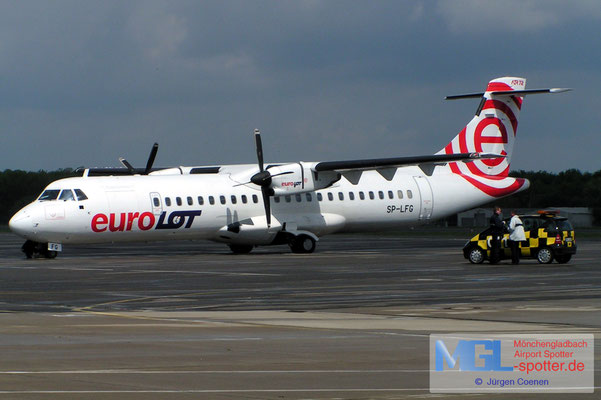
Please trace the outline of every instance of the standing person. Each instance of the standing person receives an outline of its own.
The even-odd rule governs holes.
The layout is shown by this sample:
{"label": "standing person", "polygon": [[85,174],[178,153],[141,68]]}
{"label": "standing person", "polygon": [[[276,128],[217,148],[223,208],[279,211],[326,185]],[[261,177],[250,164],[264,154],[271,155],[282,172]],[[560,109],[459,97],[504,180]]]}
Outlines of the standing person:
{"label": "standing person", "polygon": [[513,209],[511,212],[511,219],[509,225],[509,230],[510,234],[509,238],[509,242],[511,250],[512,260],[512,264],[519,264],[520,252],[519,243],[526,240],[524,228],[521,220]]}
{"label": "standing person", "polygon": [[501,215],[501,208],[495,205],[493,214],[490,219],[490,224],[492,237],[491,242],[491,250],[490,263],[495,264],[499,262],[501,257],[500,250],[501,252],[501,238],[503,234],[505,226],[502,220]]}

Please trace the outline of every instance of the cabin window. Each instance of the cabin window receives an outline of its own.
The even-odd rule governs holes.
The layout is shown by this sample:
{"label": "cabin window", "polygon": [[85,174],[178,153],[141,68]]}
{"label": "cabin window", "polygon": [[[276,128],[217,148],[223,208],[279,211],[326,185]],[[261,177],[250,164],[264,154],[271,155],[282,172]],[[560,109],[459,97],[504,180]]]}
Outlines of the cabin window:
{"label": "cabin window", "polygon": [[191,206],[193,205],[193,198],[189,196],[187,198],[187,204]]}
{"label": "cabin window", "polygon": [[372,200],[376,199],[375,198],[374,192],[373,191],[369,191],[369,198]]}
{"label": "cabin window", "polygon": [[355,197],[354,192],[349,192],[349,198],[351,201],[355,199]]}
{"label": "cabin window", "polygon": [[389,199],[393,199],[394,198],[394,194],[393,191],[388,191],[388,195]]}
{"label": "cabin window", "polygon": [[292,202],[291,201],[291,197],[290,195],[286,195],[285,197],[285,201],[288,203]]}
{"label": "cabin window", "polygon": [[219,197],[220,201],[221,204],[224,205],[226,204],[226,199],[224,195],[220,195]]}
{"label": "cabin window", "polygon": [[312,201],[312,197],[310,193],[306,193],[306,199],[309,203],[310,202]]}
{"label": "cabin window", "polygon": [[254,194],[252,196],[253,203],[256,203],[254,204],[258,203],[258,196]]}
{"label": "cabin window", "polygon": [[274,198],[274,202],[276,203],[280,203],[280,198],[279,196],[275,196]]}
{"label": "cabin window", "polygon": [[365,195],[363,191],[360,191],[359,193],[359,197],[361,200],[365,200]]}
{"label": "cabin window", "polygon": [[403,199],[403,194],[402,190],[398,190],[397,193],[397,195],[399,199]]}
{"label": "cabin window", "polygon": [[333,194],[330,192],[328,192],[327,195],[329,201],[333,201]]}
{"label": "cabin window", "polygon": [[241,199],[243,204],[247,204],[247,196],[245,195],[241,195]]}
{"label": "cabin window", "polygon": [[295,198],[297,202],[301,202],[302,199],[300,194],[296,194],[295,197]]}
{"label": "cabin window", "polygon": [[168,197],[166,197],[165,200],[166,207],[167,205],[168,207],[171,206],[172,202],[171,204],[171,199]]}
{"label": "cabin window", "polygon": [[380,199],[384,199],[384,195],[383,191],[378,191],[379,200]]}
{"label": "cabin window", "polygon": [[212,206],[213,204],[214,206],[215,202],[214,196],[209,196],[209,202]]}
{"label": "cabin window", "polygon": [[57,199],[60,192],[60,190],[45,190],[40,196],[38,199],[40,201],[48,201],[55,200]]}
{"label": "cabin window", "polygon": [[237,204],[237,199],[235,195],[231,195],[231,203],[233,204]]}
{"label": "cabin window", "polygon": [[154,207],[160,207],[160,202],[158,198],[156,197],[154,197],[153,200]]}
{"label": "cabin window", "polygon": [[342,192],[338,192],[338,196],[340,201],[343,201],[344,199],[344,194]]}
{"label": "cabin window", "polygon": [[203,196],[198,196],[198,203],[199,205],[203,205],[204,204],[204,200]]}
{"label": "cabin window", "polygon": [[317,198],[320,203],[323,199],[323,197],[322,193],[317,193]]}
{"label": "cabin window", "polygon": [[62,191],[59,197],[59,200],[68,201],[74,201],[75,199],[73,193],[70,189],[68,189]]}
{"label": "cabin window", "polygon": [[180,197],[176,197],[176,204],[179,206],[183,205],[182,204],[182,199]]}
{"label": "cabin window", "polygon": [[414,198],[413,197],[412,191],[411,190],[407,190],[407,197],[410,199]]}
{"label": "cabin window", "polygon": [[85,194],[81,189],[74,189],[78,201],[80,201],[87,200],[88,198]]}

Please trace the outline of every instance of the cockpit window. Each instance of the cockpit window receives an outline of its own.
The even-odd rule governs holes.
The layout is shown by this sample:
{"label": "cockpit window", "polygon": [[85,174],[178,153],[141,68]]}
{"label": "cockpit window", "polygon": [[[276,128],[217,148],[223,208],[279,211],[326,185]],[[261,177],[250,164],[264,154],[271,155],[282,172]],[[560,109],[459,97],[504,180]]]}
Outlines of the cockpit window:
{"label": "cockpit window", "polygon": [[60,190],[46,190],[39,196],[38,201],[47,201],[56,200],[58,197]]}
{"label": "cockpit window", "polygon": [[70,189],[67,189],[62,191],[59,197],[59,200],[68,201],[70,200],[73,201],[75,200],[73,193]]}
{"label": "cockpit window", "polygon": [[80,201],[87,200],[88,198],[85,194],[81,189],[74,189],[78,201]]}

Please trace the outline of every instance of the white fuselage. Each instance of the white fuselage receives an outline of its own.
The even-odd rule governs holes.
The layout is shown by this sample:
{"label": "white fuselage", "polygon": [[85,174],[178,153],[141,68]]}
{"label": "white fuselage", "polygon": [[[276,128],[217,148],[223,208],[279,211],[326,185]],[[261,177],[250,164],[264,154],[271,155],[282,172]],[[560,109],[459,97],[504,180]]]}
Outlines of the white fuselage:
{"label": "white fuselage", "polygon": [[[225,166],[216,174],[84,177],[64,179],[51,183],[46,190],[83,190],[87,199],[35,201],[18,212],[11,221],[11,230],[34,242],[73,243],[90,243],[179,239],[206,239],[232,244],[266,245],[271,243],[278,232],[309,232],[318,237],[330,233],[384,230],[425,223],[491,201],[491,197],[476,188],[463,178],[444,169],[436,168],[431,176],[426,176],[419,167],[396,168],[384,175],[374,171],[363,171],[358,181],[353,184],[343,176],[330,187],[314,191],[271,197],[271,227],[267,226],[260,188],[251,183],[245,184],[237,176],[248,176],[256,171],[256,165]],[[237,224],[239,229],[232,229],[233,224]]]}

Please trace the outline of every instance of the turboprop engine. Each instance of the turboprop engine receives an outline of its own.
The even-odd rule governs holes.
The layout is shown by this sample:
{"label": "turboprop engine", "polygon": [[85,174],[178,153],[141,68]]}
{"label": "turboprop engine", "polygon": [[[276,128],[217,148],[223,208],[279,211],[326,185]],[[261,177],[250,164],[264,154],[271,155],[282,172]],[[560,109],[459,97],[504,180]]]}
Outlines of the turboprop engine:
{"label": "turboprop engine", "polygon": [[260,187],[264,206],[267,225],[268,229],[271,225],[271,212],[270,197],[280,195],[287,195],[311,191],[327,187],[340,179],[340,174],[332,171],[328,171],[324,173],[312,171],[311,165],[307,165],[301,162],[279,165],[269,166],[265,168],[264,163],[261,136],[259,130],[255,129],[254,133],[259,171],[250,177],[250,181],[245,183],[240,183],[237,185],[245,185],[251,183]]}
{"label": "turboprop engine", "polygon": [[327,188],[340,179],[340,174],[332,171],[318,173],[312,170],[313,163],[308,163],[299,162],[271,167],[269,171],[272,175],[271,188],[274,196],[289,195],[307,192]]}

